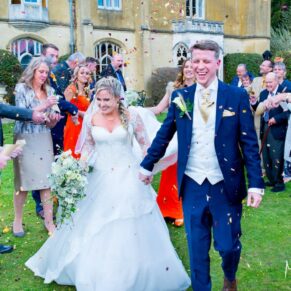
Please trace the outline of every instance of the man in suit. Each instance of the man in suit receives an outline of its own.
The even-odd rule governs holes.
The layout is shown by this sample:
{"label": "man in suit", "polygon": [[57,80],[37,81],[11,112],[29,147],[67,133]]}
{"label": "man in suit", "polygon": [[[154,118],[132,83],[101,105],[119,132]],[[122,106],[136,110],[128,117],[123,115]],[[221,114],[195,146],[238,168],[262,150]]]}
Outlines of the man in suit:
{"label": "man in suit", "polygon": [[[284,146],[288,123],[289,111],[286,104],[285,111],[282,106],[262,112],[260,120],[260,138],[262,141],[262,151],[264,167],[269,181],[265,184],[272,187],[271,192],[280,192],[285,190],[282,173],[284,168]],[[260,104],[258,102],[252,106],[258,116],[261,112],[260,112],[261,105],[273,98],[284,89],[279,83],[278,76],[273,72],[271,72],[266,75],[266,89],[261,92],[259,100],[260,100]]]}
{"label": "man in suit", "polygon": [[254,77],[253,76],[250,72],[247,71],[247,67],[246,64],[239,64],[237,67],[236,71],[236,75],[232,80],[230,84],[231,85],[239,87],[243,87],[242,81],[242,77],[246,75],[248,75],[251,81],[252,81]]}
{"label": "man in suit", "polygon": [[[253,79],[252,86],[251,84],[252,90],[251,89],[252,94],[250,96],[250,102],[251,104],[255,104],[259,99],[260,93],[264,90],[266,86],[265,81],[266,75],[273,70],[273,62],[270,60],[266,59],[261,63],[260,68],[260,76]],[[256,115],[255,115],[254,119],[256,131],[258,139],[259,145],[260,143],[259,137],[260,133],[260,118]]]}
{"label": "man in suit", "polygon": [[85,64],[86,62],[86,65],[90,71],[91,75],[90,88],[90,101],[93,101],[95,93],[96,76],[97,60],[95,58],[91,57],[86,57]]}
{"label": "man in suit", "polygon": [[[237,290],[236,273],[240,257],[241,245],[239,238],[241,234],[240,220],[242,213],[242,199],[248,194],[247,205],[258,208],[262,198],[264,185],[261,175],[259,151],[247,94],[245,90],[227,85],[217,79],[216,75],[221,62],[219,58],[220,48],[216,42],[207,40],[197,42],[191,49],[193,70],[196,76],[197,83],[190,87],[177,90],[173,92],[168,114],[141,164],[140,179],[146,184],[151,183],[154,164],[163,156],[170,141],[177,130],[178,140],[178,186],[179,194],[182,199],[184,216],[188,243],[191,271],[192,288],[197,291],[211,290],[209,249],[211,245],[211,231],[213,228],[214,245],[221,255],[224,274],[223,290]],[[244,164],[247,168],[249,188],[247,193],[244,172]],[[183,98],[189,110],[173,103],[179,103],[179,98]]]}
{"label": "man in suit", "polygon": [[119,80],[121,83],[125,92],[127,89],[123,75],[121,70],[124,64],[123,58],[122,55],[118,54],[115,54],[111,59],[111,64],[108,65],[101,73],[101,77],[104,77],[111,76]]}
{"label": "man in suit", "polygon": [[[17,107],[1,103],[0,104],[0,146],[3,146],[4,141],[3,136],[3,130],[1,120],[3,117],[12,119],[17,120],[32,121],[37,124],[41,124],[45,122],[46,118],[45,114],[43,112],[33,111],[28,109],[22,108]],[[6,156],[0,152],[0,169],[1,169],[5,167],[7,162],[11,157]],[[9,253],[13,251],[13,247],[8,245],[4,245],[0,244],[0,254]]]}

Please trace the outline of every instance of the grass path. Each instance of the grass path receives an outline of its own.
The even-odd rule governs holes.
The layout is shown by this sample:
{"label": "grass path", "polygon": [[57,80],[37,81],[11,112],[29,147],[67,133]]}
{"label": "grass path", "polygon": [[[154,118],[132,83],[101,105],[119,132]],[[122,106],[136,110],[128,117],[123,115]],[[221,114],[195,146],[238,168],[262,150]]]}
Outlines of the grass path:
{"label": "grass path", "polygon": [[[261,207],[256,210],[245,207],[242,222],[243,235],[242,239],[243,249],[238,273],[239,291],[252,291],[291,290],[291,269],[285,279],[285,272],[286,260],[291,265],[291,225],[290,221],[291,215],[291,184],[289,183],[284,193],[276,194],[267,191]],[[62,286],[55,284],[44,285],[42,279],[33,276],[32,272],[24,267],[24,262],[39,249],[47,237],[42,221],[36,217],[34,209],[34,202],[30,194],[25,206],[24,221],[27,234],[24,238],[13,238],[11,231],[11,226],[13,219],[13,180],[12,163],[1,173],[0,204],[0,242],[15,245],[14,253],[0,256],[0,291],[31,290],[76,290],[72,287]],[[189,271],[187,248],[184,229],[174,227],[169,224],[169,230],[174,245],[187,270]],[[213,290],[220,290],[222,282],[222,272],[220,266],[220,259],[217,253],[212,248],[211,253],[211,271],[213,283]],[[11,143],[12,124],[6,124],[4,127],[6,143]],[[160,177],[156,175],[153,186],[157,189]],[[2,230],[6,227],[10,228],[10,232],[3,234]]]}

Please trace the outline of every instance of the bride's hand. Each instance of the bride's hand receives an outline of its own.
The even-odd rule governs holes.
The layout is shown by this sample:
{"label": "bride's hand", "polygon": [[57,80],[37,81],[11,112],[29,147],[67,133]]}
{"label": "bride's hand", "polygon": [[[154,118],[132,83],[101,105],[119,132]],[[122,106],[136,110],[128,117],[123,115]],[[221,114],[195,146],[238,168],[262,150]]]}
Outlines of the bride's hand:
{"label": "bride's hand", "polygon": [[152,174],[151,176],[147,176],[141,173],[139,173],[139,179],[146,185],[147,185],[151,183],[153,179],[153,178]]}

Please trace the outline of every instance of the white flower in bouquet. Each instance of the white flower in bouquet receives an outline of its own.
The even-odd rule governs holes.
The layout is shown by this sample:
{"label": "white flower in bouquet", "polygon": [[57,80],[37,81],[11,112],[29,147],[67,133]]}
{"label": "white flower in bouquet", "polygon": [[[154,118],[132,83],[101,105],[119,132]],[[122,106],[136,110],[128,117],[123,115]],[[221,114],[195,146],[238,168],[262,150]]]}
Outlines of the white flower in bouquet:
{"label": "white flower in bouquet", "polygon": [[125,100],[129,107],[130,106],[136,106],[137,101],[139,97],[138,93],[137,92],[132,90],[129,90],[125,92]]}
{"label": "white flower in bouquet", "polygon": [[125,103],[129,106],[144,106],[145,99],[145,95],[143,96],[139,95],[139,93],[133,90],[129,90],[125,92]]}
{"label": "white flower in bouquet", "polygon": [[51,185],[51,189],[53,193],[57,198],[59,202],[59,210],[57,216],[59,224],[60,225],[71,218],[72,214],[77,210],[77,203],[85,197],[85,187],[87,183],[87,178],[88,168],[84,167],[79,160],[74,159],[70,150],[60,154],[57,159],[52,165],[52,172],[49,178]]}

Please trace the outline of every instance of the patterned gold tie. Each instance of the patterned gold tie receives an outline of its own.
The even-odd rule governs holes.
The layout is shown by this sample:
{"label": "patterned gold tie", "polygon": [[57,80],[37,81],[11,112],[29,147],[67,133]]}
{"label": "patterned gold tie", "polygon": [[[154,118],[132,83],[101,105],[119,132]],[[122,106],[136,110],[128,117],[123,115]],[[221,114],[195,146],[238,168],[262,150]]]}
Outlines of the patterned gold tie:
{"label": "patterned gold tie", "polygon": [[212,102],[211,99],[211,95],[209,90],[207,89],[205,89],[201,91],[201,96],[199,102],[199,109],[201,113],[201,115],[205,123],[207,123],[210,113],[214,104],[213,100]]}

